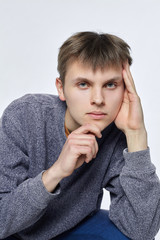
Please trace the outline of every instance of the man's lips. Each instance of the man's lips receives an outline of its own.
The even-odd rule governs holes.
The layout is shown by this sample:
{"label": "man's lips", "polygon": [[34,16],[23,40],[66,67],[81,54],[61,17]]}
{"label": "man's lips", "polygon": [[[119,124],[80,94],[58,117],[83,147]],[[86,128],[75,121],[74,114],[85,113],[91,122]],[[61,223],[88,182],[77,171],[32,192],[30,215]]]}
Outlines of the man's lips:
{"label": "man's lips", "polygon": [[94,112],[89,112],[88,114],[91,118],[96,119],[103,119],[107,114],[103,112],[99,111],[92,111]]}

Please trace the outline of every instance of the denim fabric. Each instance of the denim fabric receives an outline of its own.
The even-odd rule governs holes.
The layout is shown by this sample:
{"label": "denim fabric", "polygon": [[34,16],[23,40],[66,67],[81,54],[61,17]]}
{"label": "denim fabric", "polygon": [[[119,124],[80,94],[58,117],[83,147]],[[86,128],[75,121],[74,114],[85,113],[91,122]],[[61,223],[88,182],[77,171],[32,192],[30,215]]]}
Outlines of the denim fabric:
{"label": "denim fabric", "polygon": [[55,238],[52,239],[55,240],[82,240],[86,239],[87,240],[129,240],[129,238],[128,238],[120,232],[118,228],[111,222],[108,216],[108,211],[106,210],[99,210],[97,213],[92,216],[89,217],[77,226],[71,230],[66,232],[59,236]]}

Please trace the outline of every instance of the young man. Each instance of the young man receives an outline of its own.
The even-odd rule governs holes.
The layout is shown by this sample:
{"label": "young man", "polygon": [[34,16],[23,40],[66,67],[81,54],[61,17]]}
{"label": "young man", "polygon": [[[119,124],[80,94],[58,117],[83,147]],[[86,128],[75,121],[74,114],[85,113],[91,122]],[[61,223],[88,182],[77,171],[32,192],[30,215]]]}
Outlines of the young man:
{"label": "young man", "polygon": [[[121,39],[115,36],[107,34],[99,34],[91,32],[81,32],[72,36],[61,46],[58,59],[58,69],[60,77],[55,80],[59,96],[36,94],[38,95],[27,95],[11,103],[2,116],[0,130],[0,239],[10,236],[19,239],[32,240],[93,239],[123,240],[127,239],[140,240],[153,240],[159,228],[160,220],[160,184],[150,157],[147,141],[147,134],[144,123],[142,109],[129,68],[132,61],[129,51],[129,46]],[[109,213],[100,209],[103,192],[103,188],[107,189],[111,196],[111,202]]]}

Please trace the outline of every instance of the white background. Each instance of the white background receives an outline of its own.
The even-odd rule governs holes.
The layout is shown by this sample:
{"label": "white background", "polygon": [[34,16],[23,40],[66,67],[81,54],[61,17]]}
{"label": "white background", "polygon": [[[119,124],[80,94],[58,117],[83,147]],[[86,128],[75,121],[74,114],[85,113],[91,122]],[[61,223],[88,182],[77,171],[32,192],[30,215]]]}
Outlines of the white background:
{"label": "white background", "polygon": [[[72,34],[79,31],[94,31],[111,33],[119,36],[129,43],[132,49],[133,64],[131,68],[133,76],[135,80],[138,92],[141,97],[145,117],[145,121],[148,132],[149,145],[151,149],[152,162],[156,165],[159,178],[160,176],[160,170],[159,143],[158,136],[160,133],[160,71],[160,29],[159,25],[160,21],[160,0],[93,0],[0,0],[0,116],[8,104],[13,100],[27,93],[50,93],[57,94],[55,87],[55,79],[58,75],[57,70],[57,59],[58,49],[63,42]],[[109,202],[109,198],[106,193],[101,207],[108,208]],[[156,239],[160,239],[160,234],[158,235]]]}

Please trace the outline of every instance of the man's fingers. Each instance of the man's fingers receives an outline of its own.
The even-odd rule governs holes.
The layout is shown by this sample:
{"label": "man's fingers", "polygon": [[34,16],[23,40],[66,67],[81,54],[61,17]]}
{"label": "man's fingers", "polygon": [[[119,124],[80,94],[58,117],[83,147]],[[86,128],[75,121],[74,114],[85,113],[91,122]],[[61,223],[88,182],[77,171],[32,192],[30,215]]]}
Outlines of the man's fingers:
{"label": "man's fingers", "polygon": [[82,134],[84,135],[73,135],[68,138],[68,142],[71,147],[72,149],[72,147],[76,148],[77,146],[80,147],[78,146],[86,147],[86,146],[90,148],[92,151],[92,158],[95,158],[98,151],[98,146],[95,136],[91,135],[90,136],[88,135],[87,137],[87,134]]}
{"label": "man's fingers", "polygon": [[125,66],[124,64],[123,75],[123,77],[126,88],[128,91],[128,92],[132,93],[137,94],[135,84],[133,80],[133,78],[130,71],[128,62]]}
{"label": "man's fingers", "polygon": [[93,149],[91,147],[87,146],[76,146],[76,149],[78,157],[77,159],[81,157],[81,156],[84,157],[84,161],[87,163],[89,163],[93,158],[94,153],[93,155]]}
{"label": "man's fingers", "polygon": [[80,127],[73,132],[76,134],[92,134],[99,138],[100,138],[102,137],[100,129],[95,125],[91,124],[86,124]]}
{"label": "man's fingers", "polygon": [[78,134],[74,132],[76,131],[73,131],[68,137],[68,139],[73,138],[79,139],[79,140],[83,139],[90,140],[95,140],[96,138],[94,134],[89,134],[91,133],[85,134]]}

